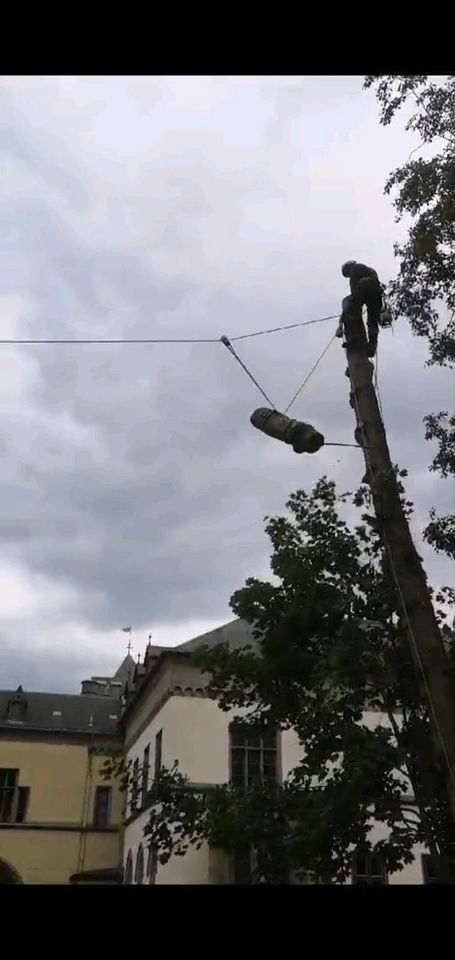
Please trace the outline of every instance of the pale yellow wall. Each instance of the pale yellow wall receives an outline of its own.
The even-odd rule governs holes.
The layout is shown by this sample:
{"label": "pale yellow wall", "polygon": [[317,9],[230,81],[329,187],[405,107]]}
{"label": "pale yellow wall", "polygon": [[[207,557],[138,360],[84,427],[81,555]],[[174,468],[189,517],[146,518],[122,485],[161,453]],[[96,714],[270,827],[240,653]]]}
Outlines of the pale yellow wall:
{"label": "pale yellow wall", "polygon": [[[30,787],[30,796],[27,814],[27,822],[51,822],[80,823],[85,792],[88,788],[88,822],[92,822],[95,791],[96,785],[110,785],[101,777],[101,771],[105,758],[93,755],[91,759],[91,776],[87,781],[88,761],[88,745],[77,743],[63,743],[36,740],[32,741],[0,739],[0,767],[19,768],[19,785]],[[119,824],[121,820],[121,801],[118,791],[114,791],[112,799],[111,824]]]}
{"label": "pale yellow wall", "polygon": [[83,869],[88,870],[102,869],[108,867],[119,867],[121,864],[121,841],[120,832],[88,831],[85,836],[85,855]]}
{"label": "pale yellow wall", "polygon": [[50,883],[65,884],[69,882],[69,877],[77,870],[79,837],[79,833],[73,833],[41,831],[33,831],[15,828],[0,830],[0,859],[4,860],[16,870],[24,883]]}
{"label": "pale yellow wall", "polygon": [[87,763],[87,750],[85,746],[62,743],[38,742],[25,742],[18,739],[9,742],[0,740],[0,767],[19,768],[19,785],[30,787],[30,797],[27,815],[27,820],[41,822],[61,822],[78,823],[81,817],[82,801]]}
{"label": "pale yellow wall", "polygon": [[[103,779],[101,772],[105,760],[103,756],[89,755],[89,743],[60,742],[43,739],[24,740],[16,735],[14,739],[0,738],[0,767],[19,769],[19,785],[31,788],[26,818],[27,827],[17,825],[0,828],[0,858],[13,866],[25,883],[68,883],[70,875],[81,869],[93,869],[118,866],[121,860],[119,832],[96,831],[83,833],[70,828],[93,823],[95,790],[97,785],[112,785],[110,825],[119,829],[122,817],[122,797],[116,786]],[[31,825],[57,825],[68,828],[56,830],[30,829]]]}
{"label": "pale yellow wall", "polygon": [[129,712],[125,735],[125,748],[128,753],[131,745],[135,743],[143,730],[151,721],[151,714],[158,709],[161,710],[163,697],[177,686],[184,688],[189,687],[196,689],[203,689],[207,683],[207,675],[203,675],[200,671],[190,665],[185,661],[170,659],[163,664],[149,682],[145,693]]}
{"label": "pale yellow wall", "polygon": [[300,762],[304,752],[297,735],[294,730],[284,730],[281,735],[281,760],[282,776],[284,780],[289,775],[290,771],[296,767]]}
{"label": "pale yellow wall", "polygon": [[172,659],[163,664],[148,682],[146,691],[130,710],[125,732],[125,747],[128,753],[130,745],[135,742],[140,735],[143,728],[150,723],[150,716],[153,711],[161,708],[163,696],[177,683],[174,675],[178,665]]}
{"label": "pale yellow wall", "polygon": [[[80,833],[76,831],[54,831],[22,829],[16,826],[14,829],[0,829],[0,858],[13,867],[18,873],[23,882],[29,884],[68,884],[70,876],[79,870],[79,855]],[[87,837],[87,848],[84,869],[92,869],[108,867],[117,867],[119,863],[119,835],[115,833],[96,833]]]}
{"label": "pale yellow wall", "polygon": [[229,776],[228,761],[228,736],[229,716],[221,712],[215,702],[206,698],[172,696],[163,706],[128,752],[128,759],[133,760],[137,757],[142,765],[144,749],[150,744],[150,773],[153,777],[155,741],[156,734],[162,728],[162,761],[164,766],[170,767],[174,760],[178,760],[180,770],[194,782],[210,782],[219,783],[226,782]]}
{"label": "pale yellow wall", "polygon": [[[169,768],[175,760],[179,760],[179,769],[194,782],[222,783],[227,781],[229,774],[228,729],[230,718],[220,710],[215,702],[207,698],[183,696],[172,696],[165,703],[131,747],[126,756],[133,761],[137,757],[142,765],[144,749],[150,744],[150,780],[153,776],[155,740],[156,734],[162,728],[162,763]],[[192,884],[207,883],[209,878],[209,849],[205,845],[198,851],[193,848],[182,858],[174,856],[167,865],[159,866],[156,880],[156,884]],[[146,863],[147,854],[143,831],[148,818],[145,812],[125,828],[123,848],[123,862],[125,866],[129,849],[133,855],[133,878],[137,853],[140,843],[144,846]],[[178,681],[186,679],[188,686],[189,680],[179,670]],[[142,724],[147,713],[142,709]]]}
{"label": "pale yellow wall", "polygon": [[[209,870],[209,847],[205,845],[199,851],[192,847],[184,857],[172,857],[167,865],[159,865],[156,877],[156,884],[208,884]],[[149,883],[146,875],[147,855],[148,853],[143,831],[147,821],[147,811],[126,827],[124,843],[124,867],[130,849],[133,856],[133,884],[137,853],[141,842],[144,849],[144,884]]]}
{"label": "pale yellow wall", "polygon": [[156,885],[207,884],[209,880],[209,850],[208,845],[204,844],[199,851],[194,847],[190,848],[185,857],[172,857],[167,865],[159,866],[157,873],[156,880]]}

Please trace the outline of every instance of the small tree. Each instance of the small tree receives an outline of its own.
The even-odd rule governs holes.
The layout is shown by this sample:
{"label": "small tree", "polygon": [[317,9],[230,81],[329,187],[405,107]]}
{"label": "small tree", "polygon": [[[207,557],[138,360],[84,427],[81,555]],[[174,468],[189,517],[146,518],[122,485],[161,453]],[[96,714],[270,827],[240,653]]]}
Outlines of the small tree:
{"label": "small tree", "polygon": [[[224,710],[246,709],[246,722],[295,730],[303,747],[301,761],[282,784],[257,782],[245,791],[228,784],[206,792],[194,792],[177,766],[162,772],[149,793],[150,814],[145,833],[163,862],[207,841],[229,853],[251,847],[256,851],[256,879],[271,883],[281,881],[295,870],[311,871],[324,881],[342,881],[350,872],[353,849],[380,854],[390,874],[412,861],[414,844],[420,842],[449,861],[453,852],[443,776],[432,764],[433,750],[424,694],[416,687],[414,670],[403,635],[404,630],[369,508],[369,489],[363,486],[353,500],[363,510],[362,522],[351,531],[339,513],[350,495],[337,495],[335,484],[323,477],[309,494],[300,489],[288,502],[289,516],[268,520],[266,529],[273,547],[271,567],[279,582],[273,584],[252,578],[230,600],[234,613],[251,624],[260,649],[200,648],[193,661],[210,674],[209,692]],[[378,712],[374,729],[365,719],[365,708]],[[383,838],[372,840],[371,827],[383,824]],[[444,601],[447,592],[442,590],[435,600]]]}

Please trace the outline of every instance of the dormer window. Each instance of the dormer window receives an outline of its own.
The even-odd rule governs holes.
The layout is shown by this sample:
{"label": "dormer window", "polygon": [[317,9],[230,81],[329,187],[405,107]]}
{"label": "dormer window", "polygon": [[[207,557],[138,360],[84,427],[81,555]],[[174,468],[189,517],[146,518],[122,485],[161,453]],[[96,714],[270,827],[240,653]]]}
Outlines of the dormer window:
{"label": "dormer window", "polygon": [[12,696],[8,702],[7,713],[7,719],[16,722],[23,722],[27,711],[27,703],[22,686],[19,686],[15,694]]}

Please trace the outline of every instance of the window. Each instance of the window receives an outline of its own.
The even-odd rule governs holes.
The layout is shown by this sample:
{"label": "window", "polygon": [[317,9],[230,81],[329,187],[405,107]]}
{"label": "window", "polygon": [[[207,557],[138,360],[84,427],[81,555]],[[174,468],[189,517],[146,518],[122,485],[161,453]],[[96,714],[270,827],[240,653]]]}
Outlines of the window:
{"label": "window", "polygon": [[423,878],[424,885],[436,885],[444,883],[441,876],[441,858],[427,854],[423,854],[421,857]]}
{"label": "window", "polygon": [[134,877],[136,884],[141,885],[143,884],[144,870],[144,854],[142,844],[139,847],[136,860],[135,876]]}
{"label": "window", "polygon": [[[250,847],[237,850],[234,855],[233,860],[233,883],[241,885],[266,882],[259,872],[258,853],[258,848]],[[274,881],[275,884],[289,884],[289,872],[283,867],[280,877],[277,876]]]}
{"label": "window", "polygon": [[106,786],[97,786],[96,788],[94,806],[94,815],[93,822],[95,827],[102,828],[108,826],[110,818],[111,794],[112,787]]}
{"label": "window", "polygon": [[388,879],[382,858],[374,855],[367,854],[355,856],[353,865],[352,880],[353,885],[364,886],[380,886],[387,885]]}
{"label": "window", "polygon": [[9,823],[21,823],[25,820],[30,792],[29,787],[23,787],[18,785],[19,769],[0,769],[0,822]]}
{"label": "window", "polygon": [[231,746],[231,782],[237,787],[247,787],[255,782],[268,782],[277,780],[278,766],[277,733],[276,729],[253,726],[232,725],[230,730]]}
{"label": "window", "polygon": [[131,811],[132,813],[136,811],[138,806],[139,794],[139,760],[140,759],[136,758],[133,765],[132,785],[131,790]]}
{"label": "window", "polygon": [[147,866],[147,870],[146,872],[149,884],[154,884],[156,880],[157,871],[158,867],[158,862],[157,853],[155,848],[151,846],[148,850]]}
{"label": "window", "polygon": [[133,863],[131,850],[129,850],[127,858],[124,873],[124,878],[123,882],[126,886],[132,884],[133,872]]}
{"label": "window", "polygon": [[13,697],[8,701],[7,710],[7,720],[13,723],[18,723],[22,724],[27,711],[27,701],[24,695],[23,689],[20,685]]}
{"label": "window", "polygon": [[15,817],[13,815],[18,775],[19,770],[13,769],[2,769],[0,772],[0,822],[14,822]]}
{"label": "window", "polygon": [[16,822],[21,823],[25,821],[27,812],[30,793],[30,787],[18,787],[18,798],[16,814]]}
{"label": "window", "polygon": [[163,732],[162,729],[156,734],[155,741],[154,771],[155,780],[159,775],[162,764],[162,736]]}
{"label": "window", "polygon": [[150,745],[148,745],[144,750],[143,762],[142,775],[142,806],[146,804],[148,789],[149,767]]}

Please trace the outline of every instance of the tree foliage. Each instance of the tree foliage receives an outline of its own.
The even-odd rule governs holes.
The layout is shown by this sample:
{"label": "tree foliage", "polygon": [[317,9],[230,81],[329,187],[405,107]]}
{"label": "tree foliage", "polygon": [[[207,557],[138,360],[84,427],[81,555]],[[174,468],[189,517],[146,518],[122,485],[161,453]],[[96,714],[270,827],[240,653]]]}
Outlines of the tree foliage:
{"label": "tree foliage", "polygon": [[[209,693],[224,711],[234,711],[241,722],[294,730],[303,748],[300,762],[283,783],[255,783],[245,790],[226,783],[210,791],[195,791],[177,767],[162,771],[149,792],[150,814],[145,834],[164,864],[172,854],[183,855],[190,845],[200,846],[205,840],[229,853],[253,846],[257,855],[256,879],[271,883],[282,880],[296,870],[311,871],[325,881],[342,881],[349,873],[354,848],[381,854],[390,873],[412,860],[415,842],[423,842],[433,851],[447,854],[451,843],[443,777],[432,765],[433,750],[424,694],[416,688],[414,668],[387,571],[383,570],[377,534],[370,528],[370,489],[363,487],[355,499],[362,519],[352,531],[340,514],[352,497],[338,494],[334,483],[323,477],[309,494],[301,490],[290,497],[287,516],[269,519],[266,528],[273,547],[271,565],[278,582],[272,584],[251,577],[231,598],[232,611],[251,625],[259,646],[231,651],[225,647],[199,649],[193,659],[209,676]],[[381,823],[382,835],[372,839],[371,827]],[[405,798],[412,791],[417,799],[418,811]]]}
{"label": "tree foliage", "polygon": [[[402,107],[412,105],[412,111],[405,128],[417,132],[422,140],[420,146],[431,146],[432,157],[411,159],[390,174],[385,187],[386,193],[393,193],[398,222],[406,215],[411,219],[407,241],[402,244],[395,244],[395,253],[400,261],[399,275],[390,285],[390,302],[397,315],[407,318],[414,333],[428,339],[431,365],[452,366],[455,359],[455,75],[433,82],[427,75],[407,76],[366,76],[364,86],[375,89],[380,109],[380,123],[388,125]],[[426,438],[439,442],[439,450],[430,469],[437,470],[445,477],[455,475],[455,418],[441,411],[426,418]],[[450,557],[455,557],[455,514],[438,518],[434,509],[424,536],[437,550],[447,552]]]}

